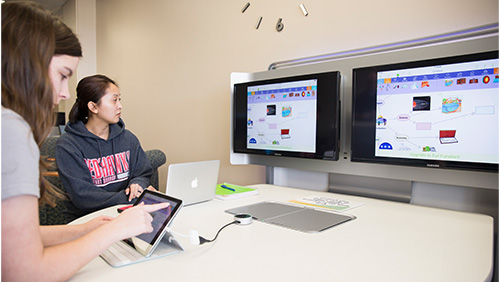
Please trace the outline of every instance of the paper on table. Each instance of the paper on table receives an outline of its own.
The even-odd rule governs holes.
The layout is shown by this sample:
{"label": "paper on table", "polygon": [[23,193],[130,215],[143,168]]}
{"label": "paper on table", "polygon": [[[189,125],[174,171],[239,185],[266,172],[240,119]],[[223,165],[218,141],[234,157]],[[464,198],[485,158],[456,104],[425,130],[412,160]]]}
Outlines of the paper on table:
{"label": "paper on table", "polygon": [[339,212],[343,212],[365,204],[360,202],[355,202],[346,200],[333,198],[318,196],[309,196],[294,200],[291,200],[288,202],[304,205],[330,210],[334,210]]}

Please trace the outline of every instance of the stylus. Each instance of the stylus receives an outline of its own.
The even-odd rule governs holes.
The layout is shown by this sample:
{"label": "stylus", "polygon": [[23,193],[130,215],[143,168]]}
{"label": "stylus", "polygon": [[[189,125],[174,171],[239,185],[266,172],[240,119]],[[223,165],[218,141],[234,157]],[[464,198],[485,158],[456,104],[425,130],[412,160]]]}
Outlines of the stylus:
{"label": "stylus", "polygon": [[133,205],[128,205],[130,206],[126,206],[119,208],[117,208],[118,213],[120,213],[129,208],[133,207]]}

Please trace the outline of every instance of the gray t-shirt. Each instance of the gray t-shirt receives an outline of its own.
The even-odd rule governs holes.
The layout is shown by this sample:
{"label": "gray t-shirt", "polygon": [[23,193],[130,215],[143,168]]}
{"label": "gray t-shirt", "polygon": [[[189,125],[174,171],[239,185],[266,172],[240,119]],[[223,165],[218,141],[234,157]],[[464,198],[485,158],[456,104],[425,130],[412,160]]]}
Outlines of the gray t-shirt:
{"label": "gray t-shirt", "polygon": [[1,171],[1,199],[4,200],[15,196],[24,195],[32,195],[40,198],[39,181],[39,162],[40,154],[39,149],[35,141],[30,127],[26,121],[19,115],[10,109],[2,107],[1,110]]}

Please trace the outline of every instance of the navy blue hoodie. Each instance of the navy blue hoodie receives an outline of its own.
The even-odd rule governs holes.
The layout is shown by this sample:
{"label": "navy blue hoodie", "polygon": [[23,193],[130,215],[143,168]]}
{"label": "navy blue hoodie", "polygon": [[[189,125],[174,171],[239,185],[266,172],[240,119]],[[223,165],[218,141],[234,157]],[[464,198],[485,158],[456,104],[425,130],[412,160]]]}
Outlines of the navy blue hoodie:
{"label": "navy blue hoodie", "polygon": [[116,124],[111,124],[109,128],[109,139],[105,140],[88,131],[84,123],[80,121],[74,124],[68,123],[65,128],[66,132],[58,139],[56,147],[56,161],[61,182],[72,202],[66,201],[66,220],[72,220],[100,209],[119,204],[129,204],[128,197],[124,190],[132,184],[138,184],[145,189],[150,185],[150,179],[153,172],[151,165],[144,152],[137,137],[125,128],[125,123],[121,120]]}

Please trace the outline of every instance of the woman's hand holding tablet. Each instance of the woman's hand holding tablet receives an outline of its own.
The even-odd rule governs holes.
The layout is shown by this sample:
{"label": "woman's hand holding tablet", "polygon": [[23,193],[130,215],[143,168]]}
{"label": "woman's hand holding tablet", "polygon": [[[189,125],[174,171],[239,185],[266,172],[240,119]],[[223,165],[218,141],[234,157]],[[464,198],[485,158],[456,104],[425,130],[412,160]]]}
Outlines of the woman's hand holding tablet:
{"label": "woman's hand holding tablet", "polygon": [[122,212],[119,216],[109,223],[109,224],[113,225],[113,228],[118,231],[121,231],[122,234],[116,234],[119,236],[118,240],[121,240],[136,236],[145,233],[149,233],[153,231],[152,222],[153,218],[149,213],[166,208],[170,205],[167,201],[163,203],[154,204],[148,205],[140,204],[126,210]]}

